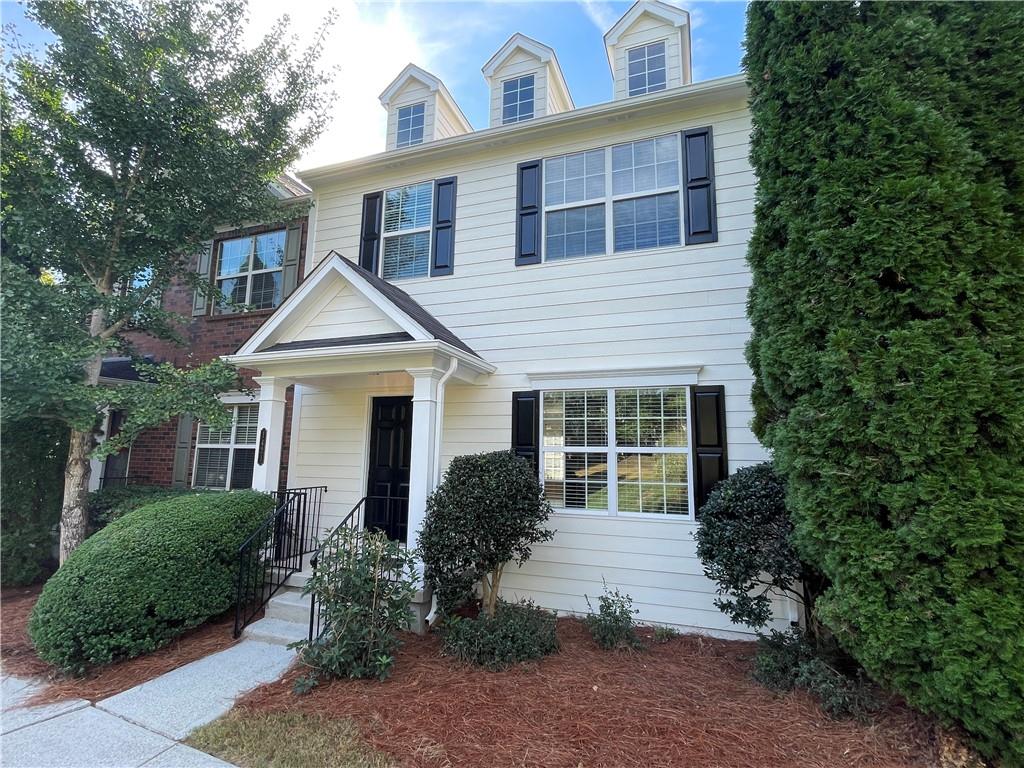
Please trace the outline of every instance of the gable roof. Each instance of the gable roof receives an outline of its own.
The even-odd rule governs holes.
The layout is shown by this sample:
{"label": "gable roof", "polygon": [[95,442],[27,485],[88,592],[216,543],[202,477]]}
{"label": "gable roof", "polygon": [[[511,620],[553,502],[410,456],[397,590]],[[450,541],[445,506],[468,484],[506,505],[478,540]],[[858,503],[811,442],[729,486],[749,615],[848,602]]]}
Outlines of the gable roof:
{"label": "gable roof", "polygon": [[520,49],[536,57],[543,63],[548,65],[553,72],[557,83],[565,97],[570,110],[575,108],[571,94],[565,81],[554,49],[532,38],[517,32],[510,37],[505,43],[488,61],[481,70],[485,77],[489,82],[497,70],[515,51]]}
{"label": "gable roof", "polygon": [[633,24],[637,19],[646,14],[677,27],[689,26],[689,15],[687,11],[659,0],[638,0],[604,35],[606,51],[610,67],[614,70],[614,64],[612,54],[612,48],[618,43],[620,38]]}
{"label": "gable roof", "polygon": [[[328,255],[250,338],[240,346],[236,354],[244,355],[262,352],[391,343],[403,341],[440,341],[478,358],[477,354],[454,333],[405,292],[332,250]],[[394,333],[350,336],[324,339],[266,344],[289,317],[301,307],[305,298],[312,294],[315,288],[336,273],[341,276],[351,287],[379,309],[398,325],[400,330]]]}
{"label": "gable roof", "polygon": [[409,63],[378,97],[383,107],[389,108],[391,102],[406,83],[410,80],[415,80],[427,86],[431,92],[441,94],[453,110],[457,119],[461,121],[461,126],[467,133],[473,130],[471,125],[452,95],[445,85],[439,78],[414,64]]}

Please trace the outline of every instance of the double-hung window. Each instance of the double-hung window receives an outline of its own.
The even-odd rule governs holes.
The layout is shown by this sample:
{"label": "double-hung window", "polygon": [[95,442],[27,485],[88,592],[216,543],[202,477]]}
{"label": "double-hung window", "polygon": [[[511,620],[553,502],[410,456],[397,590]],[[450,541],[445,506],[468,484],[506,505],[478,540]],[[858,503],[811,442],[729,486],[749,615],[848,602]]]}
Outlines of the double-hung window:
{"label": "double-hung window", "polygon": [[547,261],[605,253],[606,183],[606,149],[597,149],[546,159],[544,167],[545,236],[545,251]]}
{"label": "double-hung window", "polygon": [[199,488],[228,489],[243,489],[251,487],[255,460],[258,426],[259,407],[256,403],[230,406],[232,414],[232,425],[224,429],[217,429],[202,423],[198,427],[195,463],[193,475],[193,486]]}
{"label": "double-hung window", "polygon": [[681,243],[680,140],[678,133],[551,158],[544,161],[544,259],[548,261],[677,245]]}
{"label": "double-hung window", "polygon": [[387,280],[428,276],[429,271],[433,189],[434,185],[432,180],[420,183],[386,190],[384,194],[383,233],[383,252],[381,276]]}
{"label": "double-hung window", "polygon": [[534,92],[535,76],[531,74],[503,82],[502,96],[503,101],[502,124],[510,124],[525,121],[534,117]]}
{"label": "double-hung window", "polygon": [[680,141],[678,135],[668,135],[655,138],[613,146],[611,152],[614,242],[614,252],[622,252],[680,244]]}
{"label": "double-hung window", "polygon": [[635,96],[655,92],[666,89],[666,53],[664,41],[661,41],[629,49],[627,53],[628,79],[628,96]]}
{"label": "double-hung window", "polygon": [[667,515],[684,517],[691,516],[689,431],[686,387],[655,387],[546,391],[542,393],[541,425],[543,482],[547,499],[556,509],[612,514]]}
{"label": "double-hung window", "polygon": [[400,148],[419,144],[423,142],[424,134],[424,118],[425,102],[401,107],[398,110],[396,146]]}
{"label": "double-hung window", "polygon": [[257,235],[221,240],[217,245],[216,274],[217,285],[224,298],[217,308],[218,313],[230,313],[238,310],[239,305],[247,305],[255,309],[275,308],[282,300],[282,273],[286,236],[286,229]]}

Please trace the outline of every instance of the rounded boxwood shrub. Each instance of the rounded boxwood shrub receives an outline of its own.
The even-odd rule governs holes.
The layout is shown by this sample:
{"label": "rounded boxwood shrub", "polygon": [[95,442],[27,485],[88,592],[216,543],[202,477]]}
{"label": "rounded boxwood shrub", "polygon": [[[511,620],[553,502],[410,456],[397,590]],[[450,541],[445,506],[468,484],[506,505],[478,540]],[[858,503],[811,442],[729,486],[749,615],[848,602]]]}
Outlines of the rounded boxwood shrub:
{"label": "rounded boxwood shrub", "polygon": [[237,549],[274,507],[274,498],[254,491],[222,493],[199,493],[153,503],[124,515],[85,541],[46,584],[29,620],[29,634],[40,658],[67,671],[79,673],[88,667],[151,652],[187,630],[228,609],[234,601],[236,587]]}
{"label": "rounded boxwood shrub", "polygon": [[189,490],[150,485],[127,485],[106,487],[90,493],[88,499],[89,531],[93,533],[101,529],[113,521],[136,509],[160,500],[198,493],[203,491]]}

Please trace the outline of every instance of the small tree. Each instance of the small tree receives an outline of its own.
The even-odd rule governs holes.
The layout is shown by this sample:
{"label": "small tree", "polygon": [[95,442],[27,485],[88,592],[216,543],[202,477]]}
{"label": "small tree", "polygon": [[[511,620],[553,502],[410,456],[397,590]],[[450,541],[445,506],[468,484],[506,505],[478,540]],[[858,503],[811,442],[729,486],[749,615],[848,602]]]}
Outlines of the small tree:
{"label": "small tree", "polygon": [[441,611],[447,613],[471,599],[476,584],[480,582],[482,590],[482,609],[487,616],[494,617],[503,570],[510,561],[521,564],[530,558],[532,545],[552,538],[553,532],[543,527],[551,512],[535,473],[527,462],[509,450],[454,458],[441,484],[428,499],[425,525],[420,535],[419,546],[429,584],[438,591]]}
{"label": "small tree", "polygon": [[814,615],[815,599],[824,591],[825,581],[821,574],[801,560],[792,543],[793,529],[785,503],[785,481],[775,473],[771,463],[742,468],[717,485],[701,510],[701,524],[695,534],[698,555],[704,566],[705,574],[719,585],[719,594],[728,596],[715,599],[715,605],[737,623],[742,623],[754,629],[762,629],[772,618],[771,592],[789,596],[803,605],[808,631],[817,641],[821,636],[821,629]]}
{"label": "small tree", "polygon": [[316,136],[323,122],[324,78],[315,68],[320,44],[296,56],[282,21],[255,48],[245,45],[245,3],[234,0],[157,0],[145,3],[50,0],[29,3],[27,15],[55,37],[41,58],[20,50],[16,39],[0,97],[2,119],[3,311],[3,415],[5,423],[22,419],[55,421],[70,428],[61,519],[61,562],[86,536],[86,495],[99,415],[107,407],[127,411],[122,433],[103,448],[116,451],[144,429],[185,411],[219,424],[225,417],[216,395],[236,383],[236,373],[219,361],[188,372],[166,366],[147,372],[156,386],[99,387],[102,358],[111,353],[131,353],[133,331],[171,340],[182,340],[182,318],[162,309],[160,298],[174,279],[213,296],[215,287],[191,272],[195,254],[220,226],[292,218],[301,211],[276,204],[267,187]]}

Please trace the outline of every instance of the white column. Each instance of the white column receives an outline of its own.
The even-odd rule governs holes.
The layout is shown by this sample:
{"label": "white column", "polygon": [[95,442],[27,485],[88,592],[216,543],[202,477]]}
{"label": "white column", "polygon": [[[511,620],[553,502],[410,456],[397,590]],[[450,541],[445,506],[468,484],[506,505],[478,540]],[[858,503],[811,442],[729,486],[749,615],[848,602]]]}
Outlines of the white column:
{"label": "white column", "polygon": [[278,491],[281,461],[281,453],[285,422],[286,389],[292,382],[287,379],[263,376],[253,378],[259,386],[259,414],[257,438],[257,456],[253,474],[252,489],[273,492]]}
{"label": "white column", "polygon": [[407,546],[411,549],[418,547],[418,535],[424,524],[427,497],[433,489],[435,475],[434,468],[438,459],[436,455],[436,436],[439,389],[438,384],[445,372],[433,368],[407,369],[414,381],[411,448]]}

